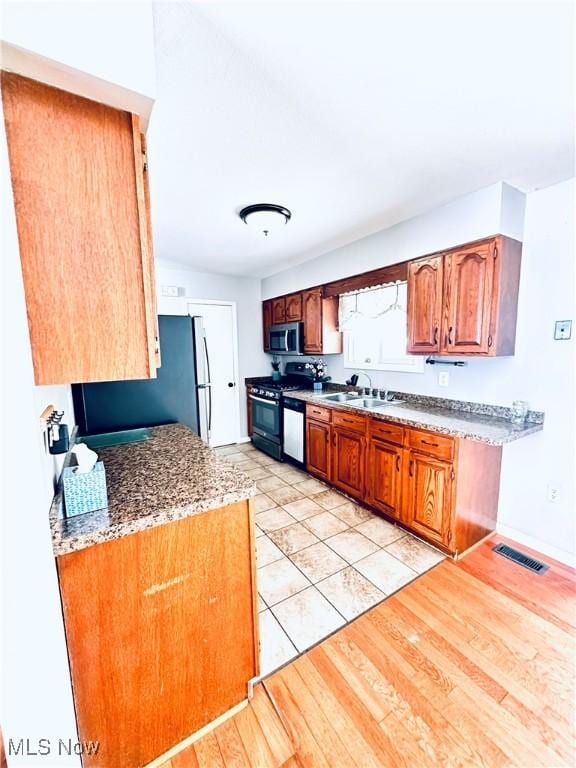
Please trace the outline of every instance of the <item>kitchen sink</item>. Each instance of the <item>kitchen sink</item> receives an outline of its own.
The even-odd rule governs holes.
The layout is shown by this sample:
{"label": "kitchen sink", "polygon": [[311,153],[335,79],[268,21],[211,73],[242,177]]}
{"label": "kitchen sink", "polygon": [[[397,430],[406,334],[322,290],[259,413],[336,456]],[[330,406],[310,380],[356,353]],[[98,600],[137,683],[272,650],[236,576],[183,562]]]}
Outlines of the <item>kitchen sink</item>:
{"label": "kitchen sink", "polygon": [[400,404],[406,401],[400,400],[385,400],[378,398],[363,398],[347,403],[354,407],[371,409],[369,408],[381,408]]}
{"label": "kitchen sink", "polygon": [[354,401],[359,401],[359,395],[356,393],[341,392],[333,394],[321,396],[323,400],[331,402],[343,402],[350,403]]}

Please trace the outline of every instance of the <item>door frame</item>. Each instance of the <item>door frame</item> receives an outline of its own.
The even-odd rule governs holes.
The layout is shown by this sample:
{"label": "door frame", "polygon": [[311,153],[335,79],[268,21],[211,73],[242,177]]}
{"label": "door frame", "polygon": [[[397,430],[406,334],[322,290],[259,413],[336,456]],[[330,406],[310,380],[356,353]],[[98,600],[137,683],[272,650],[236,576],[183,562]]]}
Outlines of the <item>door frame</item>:
{"label": "door frame", "polygon": [[196,298],[192,298],[186,297],[187,309],[187,315],[192,316],[190,309],[190,304],[221,305],[231,307],[232,313],[233,354],[233,370],[235,383],[236,419],[235,429],[236,437],[234,442],[238,443],[241,437],[240,422],[240,394],[239,371],[238,338],[237,309],[237,302],[233,301]]}

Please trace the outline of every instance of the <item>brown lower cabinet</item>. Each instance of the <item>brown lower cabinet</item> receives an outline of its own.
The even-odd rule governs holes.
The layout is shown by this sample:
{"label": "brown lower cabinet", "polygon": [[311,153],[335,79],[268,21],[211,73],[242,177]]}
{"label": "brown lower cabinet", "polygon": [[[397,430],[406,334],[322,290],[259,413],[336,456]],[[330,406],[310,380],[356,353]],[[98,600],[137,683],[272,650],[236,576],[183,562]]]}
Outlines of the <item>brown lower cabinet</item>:
{"label": "brown lower cabinet", "polygon": [[322,421],[316,421],[308,418],[306,425],[307,465],[308,470],[315,475],[326,480],[331,480],[332,432],[332,427]]}
{"label": "brown lower cabinet", "polygon": [[83,768],[134,768],[147,764],[247,698],[247,683],[259,673],[253,514],[250,502],[243,501],[59,556],[57,562],[79,736],[82,741],[100,741],[97,755],[83,755]]}
{"label": "brown lower cabinet", "polygon": [[401,501],[403,458],[403,448],[374,438],[369,442],[367,465],[367,474],[370,480],[367,486],[367,499],[370,505],[387,514],[400,518],[401,512]]}
{"label": "brown lower cabinet", "polygon": [[454,473],[453,464],[407,450],[405,458],[409,470],[404,475],[404,499],[402,521],[418,534],[436,544],[449,547],[452,536],[452,480]]}
{"label": "brown lower cabinet", "polygon": [[501,447],[410,428],[365,415],[307,404],[307,470],[452,555],[458,556],[495,529],[500,481]]}

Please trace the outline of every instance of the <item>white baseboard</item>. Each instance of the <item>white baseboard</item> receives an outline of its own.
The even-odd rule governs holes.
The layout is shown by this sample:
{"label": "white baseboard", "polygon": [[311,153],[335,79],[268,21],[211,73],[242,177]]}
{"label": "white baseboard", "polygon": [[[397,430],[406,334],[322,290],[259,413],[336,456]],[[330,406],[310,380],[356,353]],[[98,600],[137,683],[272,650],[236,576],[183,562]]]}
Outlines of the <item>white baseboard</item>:
{"label": "white baseboard", "polygon": [[497,532],[508,538],[513,540],[562,563],[571,567],[576,567],[576,555],[556,547],[524,533],[505,525],[497,524]]}
{"label": "white baseboard", "polygon": [[250,442],[251,440],[252,439],[248,436],[244,436],[246,437],[241,437],[237,440],[237,444],[246,443]]}

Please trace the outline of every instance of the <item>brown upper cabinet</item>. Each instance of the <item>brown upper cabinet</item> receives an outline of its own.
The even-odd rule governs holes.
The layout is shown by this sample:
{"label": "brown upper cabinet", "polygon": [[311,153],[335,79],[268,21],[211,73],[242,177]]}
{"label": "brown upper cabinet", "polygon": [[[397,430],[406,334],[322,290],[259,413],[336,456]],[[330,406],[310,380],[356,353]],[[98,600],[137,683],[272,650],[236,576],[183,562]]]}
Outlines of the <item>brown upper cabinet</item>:
{"label": "brown upper cabinet", "polygon": [[283,324],[286,320],[286,304],[285,297],[281,297],[272,300],[272,320],[273,324]]}
{"label": "brown upper cabinet", "polygon": [[443,259],[442,255],[431,258],[410,262],[408,268],[408,352],[415,353],[430,353],[439,351],[439,337],[442,313]]}
{"label": "brown upper cabinet", "polygon": [[286,297],[285,302],[285,316],[286,322],[296,322],[302,320],[302,293],[296,293]]}
{"label": "brown upper cabinet", "polygon": [[158,344],[154,273],[145,146],[137,116],[10,73],[2,72],[2,97],[35,379],[37,385],[92,381],[154,378],[158,362]]}
{"label": "brown upper cabinet", "polygon": [[338,354],[342,352],[342,334],[338,329],[338,297],[324,297],[322,288],[315,288],[302,292],[302,298],[303,310],[302,317],[304,324],[304,354]]}
{"label": "brown upper cabinet", "polygon": [[304,336],[304,354],[329,354],[342,352],[342,335],[338,329],[338,296],[324,297],[322,288],[314,288],[305,291],[267,300],[262,303],[264,341],[264,351],[269,352],[269,333],[270,325],[288,322],[303,322]]}
{"label": "brown upper cabinet", "polygon": [[487,242],[446,255],[444,261],[444,284],[445,288],[444,305],[444,331],[441,341],[441,351],[445,354],[453,351],[461,353],[480,353],[487,354],[493,345],[493,337],[491,333],[491,317],[493,302],[496,265],[498,250],[495,243]]}
{"label": "brown upper cabinet", "polygon": [[521,255],[521,243],[502,235],[451,250],[443,254],[411,262],[408,271],[408,351],[412,353],[431,353],[493,356],[514,354]]}
{"label": "brown upper cabinet", "polygon": [[322,352],[322,289],[312,289],[303,293],[304,346],[304,353],[318,353]]}

